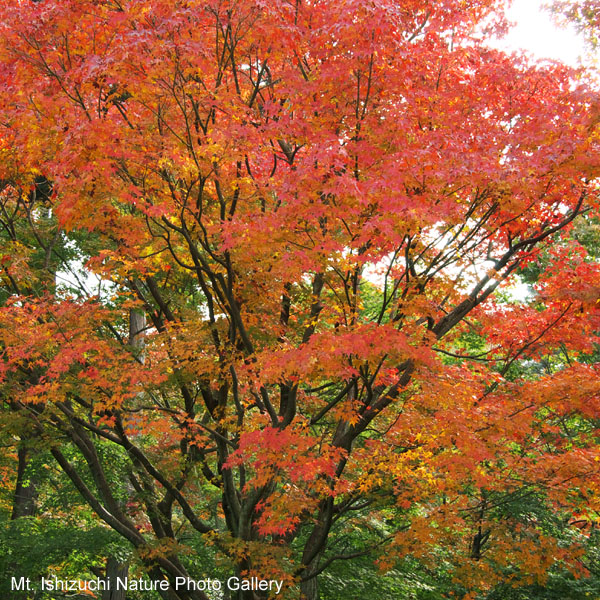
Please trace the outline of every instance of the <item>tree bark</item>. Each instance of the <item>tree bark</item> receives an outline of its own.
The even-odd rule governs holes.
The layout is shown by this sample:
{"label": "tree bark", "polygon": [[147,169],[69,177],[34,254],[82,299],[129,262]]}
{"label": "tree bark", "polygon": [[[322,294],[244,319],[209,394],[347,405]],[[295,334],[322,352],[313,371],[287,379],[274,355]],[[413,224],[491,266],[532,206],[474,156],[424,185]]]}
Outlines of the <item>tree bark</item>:
{"label": "tree bark", "polygon": [[21,445],[18,450],[18,462],[17,477],[11,519],[14,520],[21,517],[33,516],[36,510],[35,501],[37,496],[37,492],[35,483],[31,477],[26,477],[26,471],[29,460],[29,454],[26,448]]}
{"label": "tree bark", "polygon": [[146,315],[142,310],[131,309],[129,315],[129,343],[132,347],[136,348],[139,353],[138,358],[143,364],[145,360],[144,349],[145,344],[144,337],[146,326]]}
{"label": "tree bark", "polygon": [[310,576],[315,573],[318,567],[318,562],[319,554],[306,569],[303,574],[303,578],[309,578],[301,581],[301,600],[319,600],[320,596],[319,595],[317,576],[311,577]]}
{"label": "tree bark", "polygon": [[106,565],[106,579],[109,583],[109,589],[103,591],[102,596],[102,600],[126,600],[126,590],[122,589],[117,589],[117,578],[125,578],[128,574],[128,564],[120,562],[116,559],[112,557],[108,557]]}

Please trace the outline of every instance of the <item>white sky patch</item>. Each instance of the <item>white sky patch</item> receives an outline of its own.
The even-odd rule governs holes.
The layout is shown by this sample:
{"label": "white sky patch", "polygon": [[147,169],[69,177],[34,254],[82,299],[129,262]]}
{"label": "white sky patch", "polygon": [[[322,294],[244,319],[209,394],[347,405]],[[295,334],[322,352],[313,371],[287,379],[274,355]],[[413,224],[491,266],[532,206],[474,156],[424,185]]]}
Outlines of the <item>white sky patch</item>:
{"label": "white sky patch", "polygon": [[551,14],[547,10],[542,10],[543,0],[513,0],[512,5],[507,12],[508,20],[516,24],[502,40],[488,40],[490,45],[508,52],[524,50],[535,58],[556,60],[575,67],[579,66],[585,53],[583,37],[577,33],[573,26],[560,27],[554,22]]}
{"label": "white sky patch", "polygon": [[509,297],[515,301],[525,301],[533,298],[534,294],[530,285],[521,281],[514,281],[506,287],[504,291]]}

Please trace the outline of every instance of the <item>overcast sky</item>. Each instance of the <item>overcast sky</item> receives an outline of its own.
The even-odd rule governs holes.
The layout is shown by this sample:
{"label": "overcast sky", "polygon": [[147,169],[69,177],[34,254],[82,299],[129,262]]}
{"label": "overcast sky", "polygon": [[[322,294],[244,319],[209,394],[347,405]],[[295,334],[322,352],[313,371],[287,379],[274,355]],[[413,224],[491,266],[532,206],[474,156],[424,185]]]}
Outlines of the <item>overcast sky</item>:
{"label": "overcast sky", "polygon": [[579,58],[584,52],[583,43],[581,37],[577,35],[573,28],[559,28],[553,22],[548,12],[541,10],[542,0],[513,0],[513,4],[508,13],[509,19],[517,24],[506,38],[495,44],[504,49],[524,49],[539,58],[546,58],[560,60],[574,66],[579,64]]}

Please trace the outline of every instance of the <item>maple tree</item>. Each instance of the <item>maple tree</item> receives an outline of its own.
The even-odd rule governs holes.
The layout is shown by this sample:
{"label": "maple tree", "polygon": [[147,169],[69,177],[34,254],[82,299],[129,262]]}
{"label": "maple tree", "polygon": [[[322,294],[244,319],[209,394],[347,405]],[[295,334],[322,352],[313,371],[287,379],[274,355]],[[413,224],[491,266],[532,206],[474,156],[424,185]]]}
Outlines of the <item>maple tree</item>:
{"label": "maple tree", "polygon": [[[585,576],[583,547],[598,519],[600,379],[594,353],[600,327],[598,260],[573,229],[598,230],[598,95],[581,74],[561,64],[536,64],[486,47],[485,37],[505,27],[500,0],[317,1],[7,0],[0,9],[0,226],[2,436],[15,452],[3,465],[5,486],[15,487],[13,518],[34,514],[45,479],[25,476],[32,455],[39,454],[55,485],[78,493],[74,512],[84,525],[100,523],[122,536],[152,579],[209,576],[218,571],[284,581],[284,597],[318,598],[318,577],[343,561],[372,560],[383,573],[406,559],[433,568],[442,553],[464,598],[497,584],[542,583],[554,564]],[[494,296],[519,273],[534,269],[535,294],[528,301],[502,301]],[[207,599],[202,590],[169,590],[165,599]],[[563,523],[561,537],[536,516],[543,512]],[[260,592],[239,591],[239,599],[261,598]]]}

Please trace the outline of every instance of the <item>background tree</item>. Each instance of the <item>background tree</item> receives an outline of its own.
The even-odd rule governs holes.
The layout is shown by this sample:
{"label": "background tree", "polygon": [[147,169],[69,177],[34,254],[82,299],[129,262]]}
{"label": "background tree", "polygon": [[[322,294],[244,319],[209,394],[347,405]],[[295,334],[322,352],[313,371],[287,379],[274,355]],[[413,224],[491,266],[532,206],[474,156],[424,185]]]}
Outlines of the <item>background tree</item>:
{"label": "background tree", "polygon": [[[415,563],[427,575],[444,563],[447,591],[467,597],[497,583],[542,585],[554,565],[581,574],[586,537],[598,518],[598,375],[591,353],[598,338],[598,261],[568,234],[583,219],[594,226],[598,207],[598,98],[577,72],[560,65],[536,65],[485,47],[482,39],[503,22],[503,1],[295,2],[48,0],[38,3],[10,0],[0,10],[1,155],[4,305],[0,312],[3,432],[32,440],[50,468],[62,470],[61,486],[74,487],[97,521],[118,533],[152,579],[232,573],[284,580],[286,597],[318,598],[318,578],[348,561],[375,562],[383,572]],[[538,261],[536,300],[509,304],[492,300],[502,284]],[[168,599],[207,598],[201,591],[170,589]],[[560,367],[542,371],[526,368],[562,355]],[[234,596],[242,600],[263,596],[247,590]]]}

